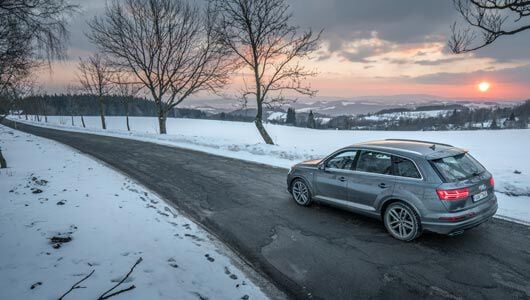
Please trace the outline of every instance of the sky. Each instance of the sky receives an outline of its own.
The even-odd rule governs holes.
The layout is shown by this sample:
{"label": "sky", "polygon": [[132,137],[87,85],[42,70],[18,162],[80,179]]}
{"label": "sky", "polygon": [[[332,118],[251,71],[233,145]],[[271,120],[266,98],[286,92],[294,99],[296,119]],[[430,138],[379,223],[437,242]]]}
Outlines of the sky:
{"label": "sky", "polygon": [[[315,52],[310,60],[303,62],[307,67],[317,71],[319,75],[309,80],[313,88],[318,89],[318,97],[345,97],[414,94],[427,94],[455,99],[530,100],[530,30],[515,36],[501,38],[494,44],[471,54],[457,55],[451,53],[446,46],[451,24],[456,21],[461,21],[450,0],[287,0],[293,14],[292,22],[304,29],[323,30],[319,50]],[[88,30],[86,22],[96,15],[103,13],[106,0],[77,1],[83,9],[70,25],[71,36],[68,57],[65,61],[54,63],[53,69],[40,72],[39,79],[45,90],[52,92],[63,92],[66,85],[77,83],[76,66],[79,57],[90,55],[96,49],[83,34]],[[483,81],[490,83],[490,89],[486,92],[479,91],[478,86]],[[228,86],[228,91],[237,89]]]}

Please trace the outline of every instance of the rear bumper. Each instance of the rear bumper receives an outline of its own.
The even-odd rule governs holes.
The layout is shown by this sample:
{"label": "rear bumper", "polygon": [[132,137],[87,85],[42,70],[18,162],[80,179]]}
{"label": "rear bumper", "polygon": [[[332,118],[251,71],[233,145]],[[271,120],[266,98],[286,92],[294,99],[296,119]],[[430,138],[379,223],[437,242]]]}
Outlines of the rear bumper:
{"label": "rear bumper", "polygon": [[494,202],[486,208],[482,208],[482,210],[479,208],[461,213],[455,213],[455,215],[460,215],[468,213],[472,213],[476,214],[472,218],[457,222],[441,221],[436,221],[422,222],[422,226],[424,230],[433,232],[441,234],[451,234],[455,233],[475,227],[489,220],[494,216],[498,209],[498,205],[496,197],[493,198],[493,199],[489,201]]}

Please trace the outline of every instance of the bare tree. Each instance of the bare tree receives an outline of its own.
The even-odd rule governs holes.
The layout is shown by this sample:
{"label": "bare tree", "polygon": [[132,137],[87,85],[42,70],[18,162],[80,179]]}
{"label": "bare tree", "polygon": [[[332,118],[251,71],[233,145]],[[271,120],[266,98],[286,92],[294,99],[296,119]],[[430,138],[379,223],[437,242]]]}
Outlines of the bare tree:
{"label": "bare tree", "polygon": [[124,71],[118,71],[114,74],[113,81],[116,86],[114,90],[116,94],[122,102],[124,106],[126,117],[126,126],[128,131],[130,131],[129,112],[129,102],[131,98],[135,97],[138,93],[143,87],[143,85],[136,83],[135,84],[134,75],[128,73]]}
{"label": "bare tree", "polygon": [[453,0],[454,6],[469,26],[461,28],[455,22],[451,27],[452,33],[448,42],[449,48],[455,53],[462,53],[471,52],[482,48],[494,43],[499,38],[503,36],[511,36],[530,29],[530,23],[526,17],[530,16],[530,1],[526,0]]}
{"label": "bare tree", "polygon": [[320,34],[315,34],[310,30],[299,35],[299,27],[290,24],[292,15],[289,11],[289,7],[285,0],[210,0],[211,9],[221,16],[218,19],[216,30],[223,43],[232,50],[239,59],[241,64],[252,71],[253,86],[245,86],[243,93],[244,101],[250,96],[256,97],[257,113],[255,120],[255,124],[265,142],[269,144],[274,144],[262,123],[263,106],[283,102],[288,99],[289,93],[313,96],[318,92],[302,82],[307,78],[316,75],[315,71],[308,70],[300,63],[301,59],[306,58],[317,48],[317,44]]}
{"label": "bare tree", "polygon": [[112,82],[113,71],[105,59],[98,53],[97,53],[85,60],[80,59],[78,67],[79,72],[78,76],[82,89],[89,94],[97,97],[98,101],[102,128],[106,130],[105,111],[105,99],[111,92],[113,87]]}
{"label": "bare tree", "polygon": [[[6,107],[5,115],[0,117],[0,121],[4,118],[9,114],[11,109],[23,109],[27,117],[28,110],[40,112],[40,109],[35,107],[29,107],[29,101],[21,101],[24,99],[31,96],[35,95],[35,77],[29,75],[11,82],[10,83],[8,88],[6,88],[2,94],[4,99],[10,103]],[[19,104],[22,103],[22,105]]]}
{"label": "bare tree", "polygon": [[134,74],[137,82],[141,83],[151,95],[158,108],[158,114],[160,133],[165,135],[167,113],[190,96],[202,91],[215,92],[227,83],[229,71],[232,66],[226,59],[228,53],[220,43],[212,28],[214,16],[203,12],[198,6],[182,0],[126,0],[121,2],[116,0],[109,4],[103,17],[94,19],[90,24],[91,30],[89,37],[103,52],[111,57],[117,68],[127,70]]}
{"label": "bare tree", "polygon": [[[19,81],[30,75],[33,68],[40,65],[35,58],[45,58],[49,61],[55,58],[62,58],[65,50],[68,33],[67,27],[68,19],[77,9],[77,5],[72,5],[69,0],[0,0],[0,94],[5,93]],[[3,97],[4,104],[10,104]]]}

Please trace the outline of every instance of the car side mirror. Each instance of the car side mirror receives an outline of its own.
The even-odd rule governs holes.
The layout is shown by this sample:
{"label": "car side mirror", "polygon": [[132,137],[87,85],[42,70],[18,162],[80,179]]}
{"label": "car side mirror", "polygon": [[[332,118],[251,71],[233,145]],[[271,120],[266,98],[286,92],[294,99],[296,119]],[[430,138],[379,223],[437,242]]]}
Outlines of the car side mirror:
{"label": "car side mirror", "polygon": [[325,171],[326,168],[324,163],[322,163],[318,165],[318,169],[322,171]]}

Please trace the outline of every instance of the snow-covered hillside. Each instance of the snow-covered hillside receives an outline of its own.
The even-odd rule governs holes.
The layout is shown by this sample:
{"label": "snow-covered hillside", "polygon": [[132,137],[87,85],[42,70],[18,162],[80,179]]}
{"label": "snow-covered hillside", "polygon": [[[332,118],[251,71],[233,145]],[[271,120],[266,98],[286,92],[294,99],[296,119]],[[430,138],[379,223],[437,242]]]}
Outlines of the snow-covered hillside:
{"label": "snow-covered hillside", "polygon": [[402,118],[405,119],[416,119],[421,118],[440,117],[444,117],[453,110],[433,110],[431,111],[410,111],[390,113],[378,114],[369,115],[364,117],[364,119],[369,120],[376,121],[393,120],[397,120]]}
{"label": "snow-covered hillside", "polygon": [[8,169],[0,169],[0,299],[57,299],[78,281],[95,272],[79,285],[87,288],[74,289],[65,299],[95,299],[119,282],[139,258],[143,259],[117,291],[135,285],[133,289],[111,299],[265,299],[266,297],[246,273],[242,264],[213,237],[151,192],[124,176],[66,146],[14,130],[0,125],[0,145],[8,162]]}
{"label": "snow-covered hillside", "polygon": [[[168,119],[168,135],[156,135],[158,126],[156,118],[140,117],[131,119],[132,132],[126,132],[124,117],[107,117],[108,130],[102,133],[98,117],[85,117],[86,129],[81,128],[79,119],[75,120],[75,127],[71,126],[69,117],[49,117],[49,123],[39,125],[68,130],[85,131],[94,133],[133,138],[202,151],[224,156],[252,161],[287,168],[302,160],[323,157],[339,148],[359,142],[390,138],[417,139],[452,144],[456,146],[466,148],[494,174],[500,206],[499,215],[530,223],[530,161],[529,157],[530,139],[530,130],[474,131],[401,132],[377,131],[349,131],[317,130],[266,124],[267,129],[277,145],[271,146],[263,144],[257,131],[252,123],[181,119]],[[22,121],[15,117],[11,119]]]}

